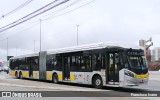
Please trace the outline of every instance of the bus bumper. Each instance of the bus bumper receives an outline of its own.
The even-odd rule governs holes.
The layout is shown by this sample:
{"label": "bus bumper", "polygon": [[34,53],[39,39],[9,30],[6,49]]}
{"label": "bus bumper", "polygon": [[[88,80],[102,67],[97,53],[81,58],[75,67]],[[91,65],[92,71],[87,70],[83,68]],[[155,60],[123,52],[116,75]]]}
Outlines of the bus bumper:
{"label": "bus bumper", "polygon": [[148,77],[149,77],[148,73],[143,75],[137,75],[134,73],[128,70],[124,69],[120,71],[119,75],[120,77],[119,78],[119,82],[120,82],[119,86],[123,87],[128,86],[132,86],[147,85],[148,83]]}
{"label": "bus bumper", "polygon": [[125,76],[125,78],[124,85],[127,86],[135,86],[144,85],[148,85],[148,78],[135,78],[127,76]]}

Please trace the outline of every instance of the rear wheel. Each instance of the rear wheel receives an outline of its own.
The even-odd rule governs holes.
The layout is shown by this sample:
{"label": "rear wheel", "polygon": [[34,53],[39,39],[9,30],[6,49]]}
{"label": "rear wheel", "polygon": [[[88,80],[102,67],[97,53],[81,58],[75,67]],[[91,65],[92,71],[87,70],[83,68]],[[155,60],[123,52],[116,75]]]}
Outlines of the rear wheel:
{"label": "rear wheel", "polygon": [[95,76],[93,80],[93,86],[96,88],[102,88],[103,86],[103,82],[101,77],[99,76]]}
{"label": "rear wheel", "polygon": [[22,73],[20,71],[19,78],[22,79],[23,78]]}
{"label": "rear wheel", "polygon": [[18,74],[18,73],[17,71],[15,75],[17,79],[18,77],[19,79]]}
{"label": "rear wheel", "polygon": [[57,85],[58,81],[58,75],[56,74],[54,74],[52,79],[53,83],[56,83]]}

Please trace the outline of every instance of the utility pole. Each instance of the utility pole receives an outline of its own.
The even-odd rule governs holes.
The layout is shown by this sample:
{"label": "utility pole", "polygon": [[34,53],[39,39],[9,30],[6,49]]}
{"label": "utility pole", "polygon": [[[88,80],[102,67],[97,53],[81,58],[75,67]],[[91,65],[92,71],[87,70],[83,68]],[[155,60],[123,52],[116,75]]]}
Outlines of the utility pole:
{"label": "utility pole", "polygon": [[16,48],[16,57],[17,55],[17,46]]}
{"label": "utility pole", "polygon": [[75,25],[77,26],[77,47],[78,45],[78,41],[79,43],[78,36],[78,31],[79,25]]}
{"label": "utility pole", "polygon": [[40,53],[41,51],[41,22],[42,20],[40,18]]}
{"label": "utility pole", "polygon": [[34,53],[35,51],[35,43],[36,41],[34,39]]}
{"label": "utility pole", "polygon": [[7,67],[8,65],[8,36],[7,38]]}

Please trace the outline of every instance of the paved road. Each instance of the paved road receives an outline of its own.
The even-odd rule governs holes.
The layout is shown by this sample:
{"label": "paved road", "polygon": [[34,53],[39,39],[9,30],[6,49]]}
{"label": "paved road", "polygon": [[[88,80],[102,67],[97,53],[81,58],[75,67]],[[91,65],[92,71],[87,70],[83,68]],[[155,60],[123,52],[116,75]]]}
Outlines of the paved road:
{"label": "paved road", "polygon": [[[124,100],[128,100],[128,97],[123,97],[123,99],[121,96],[131,95],[131,93],[136,91],[143,92],[141,91],[155,90],[153,91],[159,90],[160,92],[160,85],[159,87],[160,81],[157,81],[153,80],[149,81],[149,85],[148,86],[136,87],[121,88],[117,87],[105,87],[102,89],[96,89],[91,86],[84,85],[70,84],[63,84],[65,83],[57,84],[53,84],[52,82],[44,81],[46,82],[41,81],[25,79],[16,79],[16,78],[9,75],[4,72],[1,72],[0,75],[0,90],[3,91],[92,91],[92,94],[96,95],[97,93],[101,93],[98,91],[104,91],[100,94],[102,95],[106,95],[107,97],[99,98],[93,98],[93,100],[107,100],[111,99],[109,96],[111,96],[113,97],[111,98],[116,100],[118,99],[116,98],[112,98],[119,96],[118,100]],[[90,92],[79,92],[78,95],[83,96],[87,93],[90,95]],[[60,96],[66,94],[67,92],[56,92],[60,94],[58,94],[54,94]],[[91,98],[89,97],[81,97],[82,100],[87,100]],[[130,98],[132,100],[137,100],[137,98]],[[141,99],[146,99],[145,96],[144,98],[140,98]],[[155,99],[159,100],[156,98],[152,98],[153,100]],[[63,93],[61,94],[59,93]],[[70,93],[69,95],[71,95]],[[138,98],[139,100],[139,96]],[[62,97],[61,99],[63,99]],[[66,100],[66,98],[64,99]],[[129,91],[131,92],[128,92]]]}
{"label": "paved road", "polygon": [[160,91],[160,72],[158,71],[150,71],[149,74],[149,80],[148,85],[136,87],[133,88],[137,88],[146,89],[150,91],[150,90],[155,91]]}

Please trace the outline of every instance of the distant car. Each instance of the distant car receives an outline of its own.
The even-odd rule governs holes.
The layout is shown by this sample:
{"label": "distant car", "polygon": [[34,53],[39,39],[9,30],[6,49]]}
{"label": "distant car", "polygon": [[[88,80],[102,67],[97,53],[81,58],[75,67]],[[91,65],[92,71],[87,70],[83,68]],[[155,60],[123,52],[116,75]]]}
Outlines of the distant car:
{"label": "distant car", "polygon": [[0,73],[2,71],[2,67],[0,67]]}
{"label": "distant car", "polygon": [[7,73],[8,75],[9,71],[9,67],[4,67],[3,71]]}

